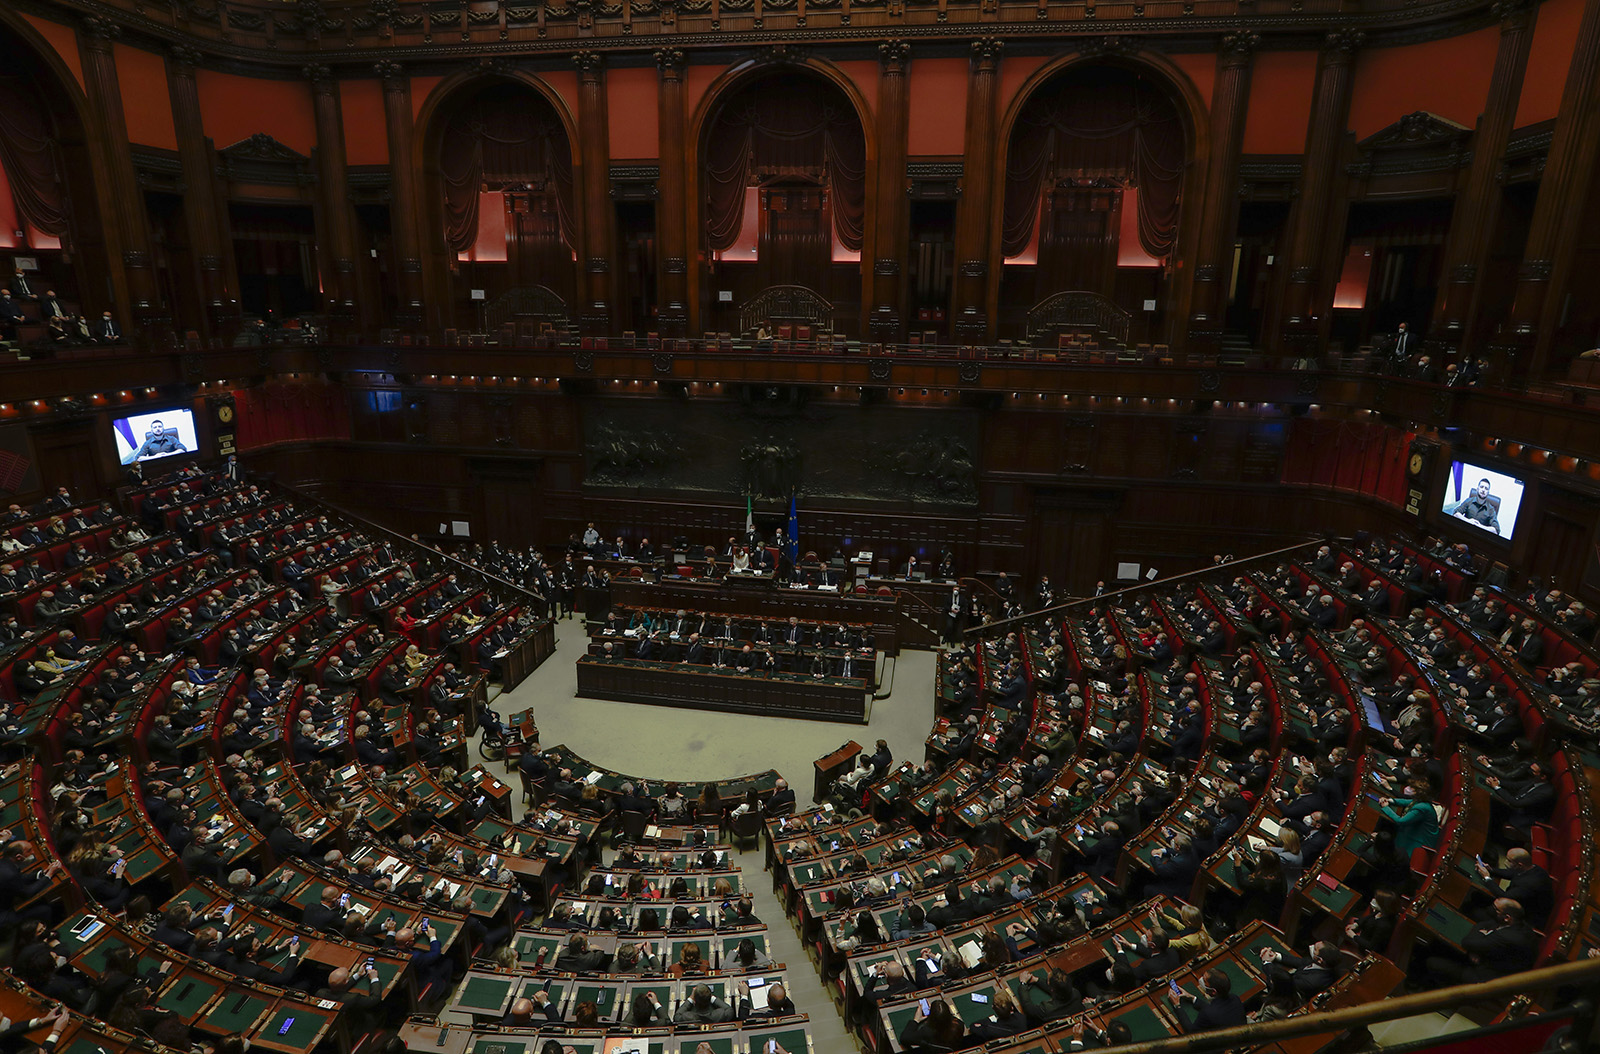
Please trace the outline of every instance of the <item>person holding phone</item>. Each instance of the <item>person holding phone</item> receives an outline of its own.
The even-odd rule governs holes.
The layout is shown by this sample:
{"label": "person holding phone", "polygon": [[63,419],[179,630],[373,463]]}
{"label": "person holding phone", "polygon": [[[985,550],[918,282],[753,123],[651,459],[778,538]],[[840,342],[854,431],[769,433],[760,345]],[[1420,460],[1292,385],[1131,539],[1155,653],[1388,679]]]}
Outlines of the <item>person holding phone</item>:
{"label": "person holding phone", "polygon": [[970,1028],[970,1037],[985,1043],[1019,1034],[1029,1028],[1030,1024],[1015,995],[1002,984],[993,994],[991,1002],[992,1013],[989,1019],[976,1022]]}
{"label": "person holding phone", "polygon": [[357,972],[342,968],[335,969],[329,974],[326,984],[314,993],[316,999],[336,1001],[342,1005],[343,1010],[356,1016],[363,1027],[378,1024],[375,1019],[383,1004],[381,978],[371,957],[361,964]]}
{"label": "person holding phone", "polygon": [[966,1027],[949,1001],[936,998],[921,1001],[913,1017],[902,1029],[898,1038],[902,1051],[921,1051],[925,1054],[958,1049],[965,1045]]}

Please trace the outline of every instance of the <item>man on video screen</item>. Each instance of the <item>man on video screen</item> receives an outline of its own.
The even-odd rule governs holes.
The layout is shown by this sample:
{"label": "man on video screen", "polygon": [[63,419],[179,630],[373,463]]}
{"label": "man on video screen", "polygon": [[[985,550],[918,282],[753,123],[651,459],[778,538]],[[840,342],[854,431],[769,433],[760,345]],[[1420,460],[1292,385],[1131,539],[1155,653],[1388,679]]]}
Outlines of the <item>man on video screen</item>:
{"label": "man on video screen", "polygon": [[1467,520],[1479,526],[1499,534],[1498,513],[1499,501],[1491,499],[1489,479],[1485,478],[1479,481],[1475,489],[1452,510],[1447,510],[1450,514]]}
{"label": "man on video screen", "polygon": [[158,419],[152,421],[143,443],[129,458],[123,460],[123,464],[140,461],[149,458],[185,452],[185,449],[176,431],[166,432],[162,421]]}

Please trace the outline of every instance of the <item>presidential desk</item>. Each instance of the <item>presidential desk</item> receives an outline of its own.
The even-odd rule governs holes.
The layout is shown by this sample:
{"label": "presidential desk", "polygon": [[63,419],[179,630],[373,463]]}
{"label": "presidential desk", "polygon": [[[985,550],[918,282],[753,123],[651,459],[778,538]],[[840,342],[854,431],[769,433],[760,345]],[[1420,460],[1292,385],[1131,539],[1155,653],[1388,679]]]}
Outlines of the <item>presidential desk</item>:
{"label": "presidential desk", "polygon": [[814,677],[792,674],[743,674],[731,668],[718,670],[711,667],[626,659],[603,659],[586,656],[577,661],[578,696],[696,709],[865,724],[867,719],[867,683],[859,678]]}
{"label": "presidential desk", "polygon": [[[674,609],[775,621],[794,617],[809,623],[837,623],[868,624],[872,627],[877,649],[890,656],[898,655],[899,602],[897,597],[804,588],[781,588],[769,578],[731,576],[721,580],[665,578],[655,582],[629,578],[612,580],[609,599],[612,607]],[[594,617],[603,618],[605,612],[596,612]]]}

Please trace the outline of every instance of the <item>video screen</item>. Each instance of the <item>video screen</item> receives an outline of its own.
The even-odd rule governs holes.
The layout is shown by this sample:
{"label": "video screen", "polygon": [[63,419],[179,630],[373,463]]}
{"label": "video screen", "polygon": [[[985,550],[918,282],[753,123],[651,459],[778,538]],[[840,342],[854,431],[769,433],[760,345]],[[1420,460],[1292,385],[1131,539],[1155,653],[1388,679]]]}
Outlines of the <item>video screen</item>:
{"label": "video screen", "polygon": [[124,465],[176,455],[198,453],[198,447],[192,410],[178,408],[115,419],[112,423],[120,463]]}
{"label": "video screen", "polygon": [[1441,511],[1445,515],[1507,540],[1512,537],[1523,496],[1524,482],[1516,478],[1466,462],[1454,461],[1445,485]]}

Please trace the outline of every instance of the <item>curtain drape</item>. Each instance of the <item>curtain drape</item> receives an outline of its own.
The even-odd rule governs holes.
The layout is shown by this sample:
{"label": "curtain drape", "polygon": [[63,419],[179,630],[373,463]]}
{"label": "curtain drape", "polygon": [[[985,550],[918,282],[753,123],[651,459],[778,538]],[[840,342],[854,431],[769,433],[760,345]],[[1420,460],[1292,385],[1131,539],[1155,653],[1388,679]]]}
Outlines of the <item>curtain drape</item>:
{"label": "curtain drape", "polygon": [[21,217],[40,232],[60,238],[68,234],[69,211],[66,187],[61,177],[49,113],[30,80],[16,73],[0,74],[0,163],[6,170],[15,202]]}
{"label": "curtain drape", "polygon": [[444,134],[441,167],[445,196],[445,236],[453,252],[465,252],[477,241],[479,196],[486,183],[501,187],[523,183],[544,183],[553,187],[561,225],[561,238],[569,245],[575,244],[571,150],[564,130],[544,102],[526,90],[510,86],[487,90],[453,117]]}
{"label": "curtain drape", "polygon": [[1138,187],[1138,232],[1142,248],[1153,257],[1169,256],[1175,244],[1185,152],[1185,136],[1181,120],[1165,92],[1133,74],[1101,68],[1051,84],[1028,102],[1012,133],[1008,154],[1002,228],[1003,254],[1012,257],[1026,248],[1039,212],[1040,195],[1047,182],[1066,178],[1127,180]]}
{"label": "curtain drape", "polygon": [[785,78],[759,81],[744,88],[725,105],[709,133],[703,161],[706,233],[711,251],[724,251],[734,244],[740,232],[745,191],[754,177],[765,179],[792,177],[825,180],[830,188],[834,228],[841,244],[857,252],[863,243],[866,185],[865,139],[855,110],[837,90],[807,78]]}

